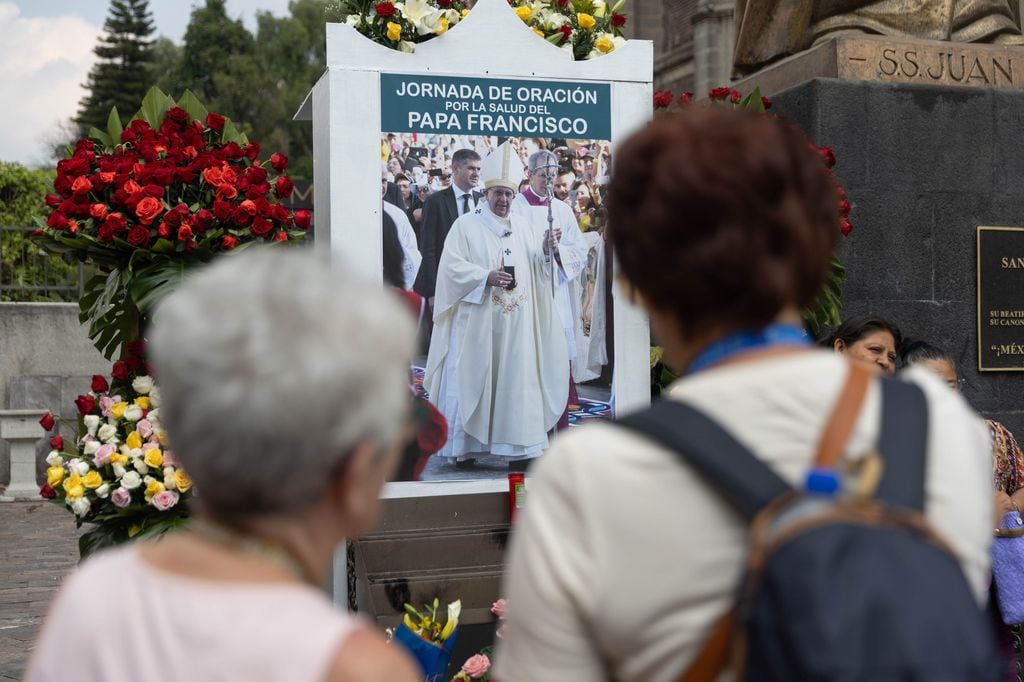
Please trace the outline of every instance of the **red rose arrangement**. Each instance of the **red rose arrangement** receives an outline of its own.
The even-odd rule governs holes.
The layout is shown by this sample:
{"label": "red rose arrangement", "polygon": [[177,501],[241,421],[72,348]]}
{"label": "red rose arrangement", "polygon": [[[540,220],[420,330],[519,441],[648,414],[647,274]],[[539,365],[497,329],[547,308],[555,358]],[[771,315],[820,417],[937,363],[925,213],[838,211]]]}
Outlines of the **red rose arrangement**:
{"label": "red rose arrangement", "polygon": [[109,359],[119,346],[138,337],[139,321],[156,301],[177,284],[186,269],[222,253],[260,242],[297,242],[305,239],[312,220],[309,211],[290,211],[283,203],[293,192],[286,155],[278,153],[262,159],[259,144],[249,141],[226,116],[209,111],[188,91],[176,102],[154,87],[147,95],[138,114],[123,130],[115,110],[110,116],[107,131],[92,129],[88,138],[80,139],[58,165],[53,192],[45,199],[52,212],[37,221],[36,241],[51,252],[68,253],[91,263],[102,273],[88,282],[81,303],[82,321],[90,323],[90,335]]}

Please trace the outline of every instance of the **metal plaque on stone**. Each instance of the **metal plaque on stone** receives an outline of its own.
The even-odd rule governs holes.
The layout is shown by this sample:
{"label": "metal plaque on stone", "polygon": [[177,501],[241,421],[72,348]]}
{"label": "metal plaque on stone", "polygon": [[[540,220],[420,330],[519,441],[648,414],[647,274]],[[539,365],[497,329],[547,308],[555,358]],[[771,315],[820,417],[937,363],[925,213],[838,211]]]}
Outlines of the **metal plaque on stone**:
{"label": "metal plaque on stone", "polygon": [[1024,227],[1001,227],[979,226],[977,232],[978,367],[979,371],[1024,371]]}

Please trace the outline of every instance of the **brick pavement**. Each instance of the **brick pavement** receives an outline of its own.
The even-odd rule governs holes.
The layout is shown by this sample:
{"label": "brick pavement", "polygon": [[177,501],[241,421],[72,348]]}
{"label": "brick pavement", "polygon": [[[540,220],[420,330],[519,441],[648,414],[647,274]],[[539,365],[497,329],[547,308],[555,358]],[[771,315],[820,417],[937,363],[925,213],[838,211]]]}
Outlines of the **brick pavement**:
{"label": "brick pavement", "polygon": [[79,534],[71,514],[50,502],[0,502],[0,682],[22,679],[32,646],[50,602],[65,575],[76,563],[78,558],[77,539]]}

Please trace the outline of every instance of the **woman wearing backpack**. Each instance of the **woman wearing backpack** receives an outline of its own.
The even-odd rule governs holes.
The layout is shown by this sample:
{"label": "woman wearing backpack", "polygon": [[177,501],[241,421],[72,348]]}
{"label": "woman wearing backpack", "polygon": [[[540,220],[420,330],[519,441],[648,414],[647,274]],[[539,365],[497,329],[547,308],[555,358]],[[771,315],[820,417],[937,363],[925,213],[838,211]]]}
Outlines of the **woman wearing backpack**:
{"label": "woman wearing backpack", "polygon": [[[848,377],[860,374],[844,356],[811,346],[802,333],[800,312],[815,299],[827,275],[839,231],[835,187],[799,130],[771,116],[696,106],[681,115],[657,119],[621,145],[608,193],[608,234],[620,266],[620,292],[649,312],[652,332],[681,378],[666,391],[666,398],[699,409],[789,484],[800,487]],[[598,422],[561,435],[534,467],[527,501],[511,540],[504,591],[509,608],[492,675],[503,682],[616,680],[670,682],[686,674],[735,602],[747,553],[748,525],[736,509],[672,450],[620,425]],[[904,377],[927,408],[927,474],[920,479],[926,521],[941,531],[956,559],[947,559],[976,618],[987,593],[992,512],[987,434],[965,404],[925,370],[911,369]],[[881,380],[873,375],[840,453],[844,464],[866,459],[881,437]],[[949,652],[932,642],[931,655],[939,660]],[[877,681],[897,678],[863,675],[842,678]],[[942,680],[979,680],[953,673]]]}

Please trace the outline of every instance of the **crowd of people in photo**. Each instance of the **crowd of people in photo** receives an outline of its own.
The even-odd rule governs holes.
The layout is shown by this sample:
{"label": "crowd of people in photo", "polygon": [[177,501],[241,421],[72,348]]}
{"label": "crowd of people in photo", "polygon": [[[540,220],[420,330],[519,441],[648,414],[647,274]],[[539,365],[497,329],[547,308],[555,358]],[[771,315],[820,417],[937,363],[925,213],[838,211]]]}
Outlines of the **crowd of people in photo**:
{"label": "crowd of people in photo", "polygon": [[[657,118],[617,147],[614,175],[605,143],[387,134],[381,148],[385,282],[406,297],[407,311],[391,292],[358,280],[317,254],[255,249],[211,263],[157,305],[149,334],[168,436],[199,493],[190,525],[158,541],[145,540],[92,557],[64,582],[33,652],[26,680],[423,680],[411,658],[366,620],[335,608],[324,591],[338,544],[370,531],[379,515],[381,491],[430,417],[409,398],[409,367],[418,355],[411,317],[435,321],[426,377],[451,431],[433,426],[457,463],[486,450],[536,458],[510,537],[501,596],[508,599],[489,679],[505,682],[620,680],[627,682],[709,682],[721,679],[994,682],[1016,679],[1015,627],[1002,621],[994,587],[1024,571],[1014,564],[1005,575],[992,557],[993,531],[1024,504],[1024,455],[1010,431],[968,406],[955,358],[934,339],[908,339],[884,317],[849,318],[816,345],[801,314],[816,300],[829,273],[839,234],[836,187],[802,132],[775,117],[721,108],[694,107],[677,116]],[[679,376],[650,408],[547,436],[562,411],[584,349],[564,310],[579,314],[568,285],[585,273],[594,239],[615,249],[618,294],[647,312],[652,335]]]}

